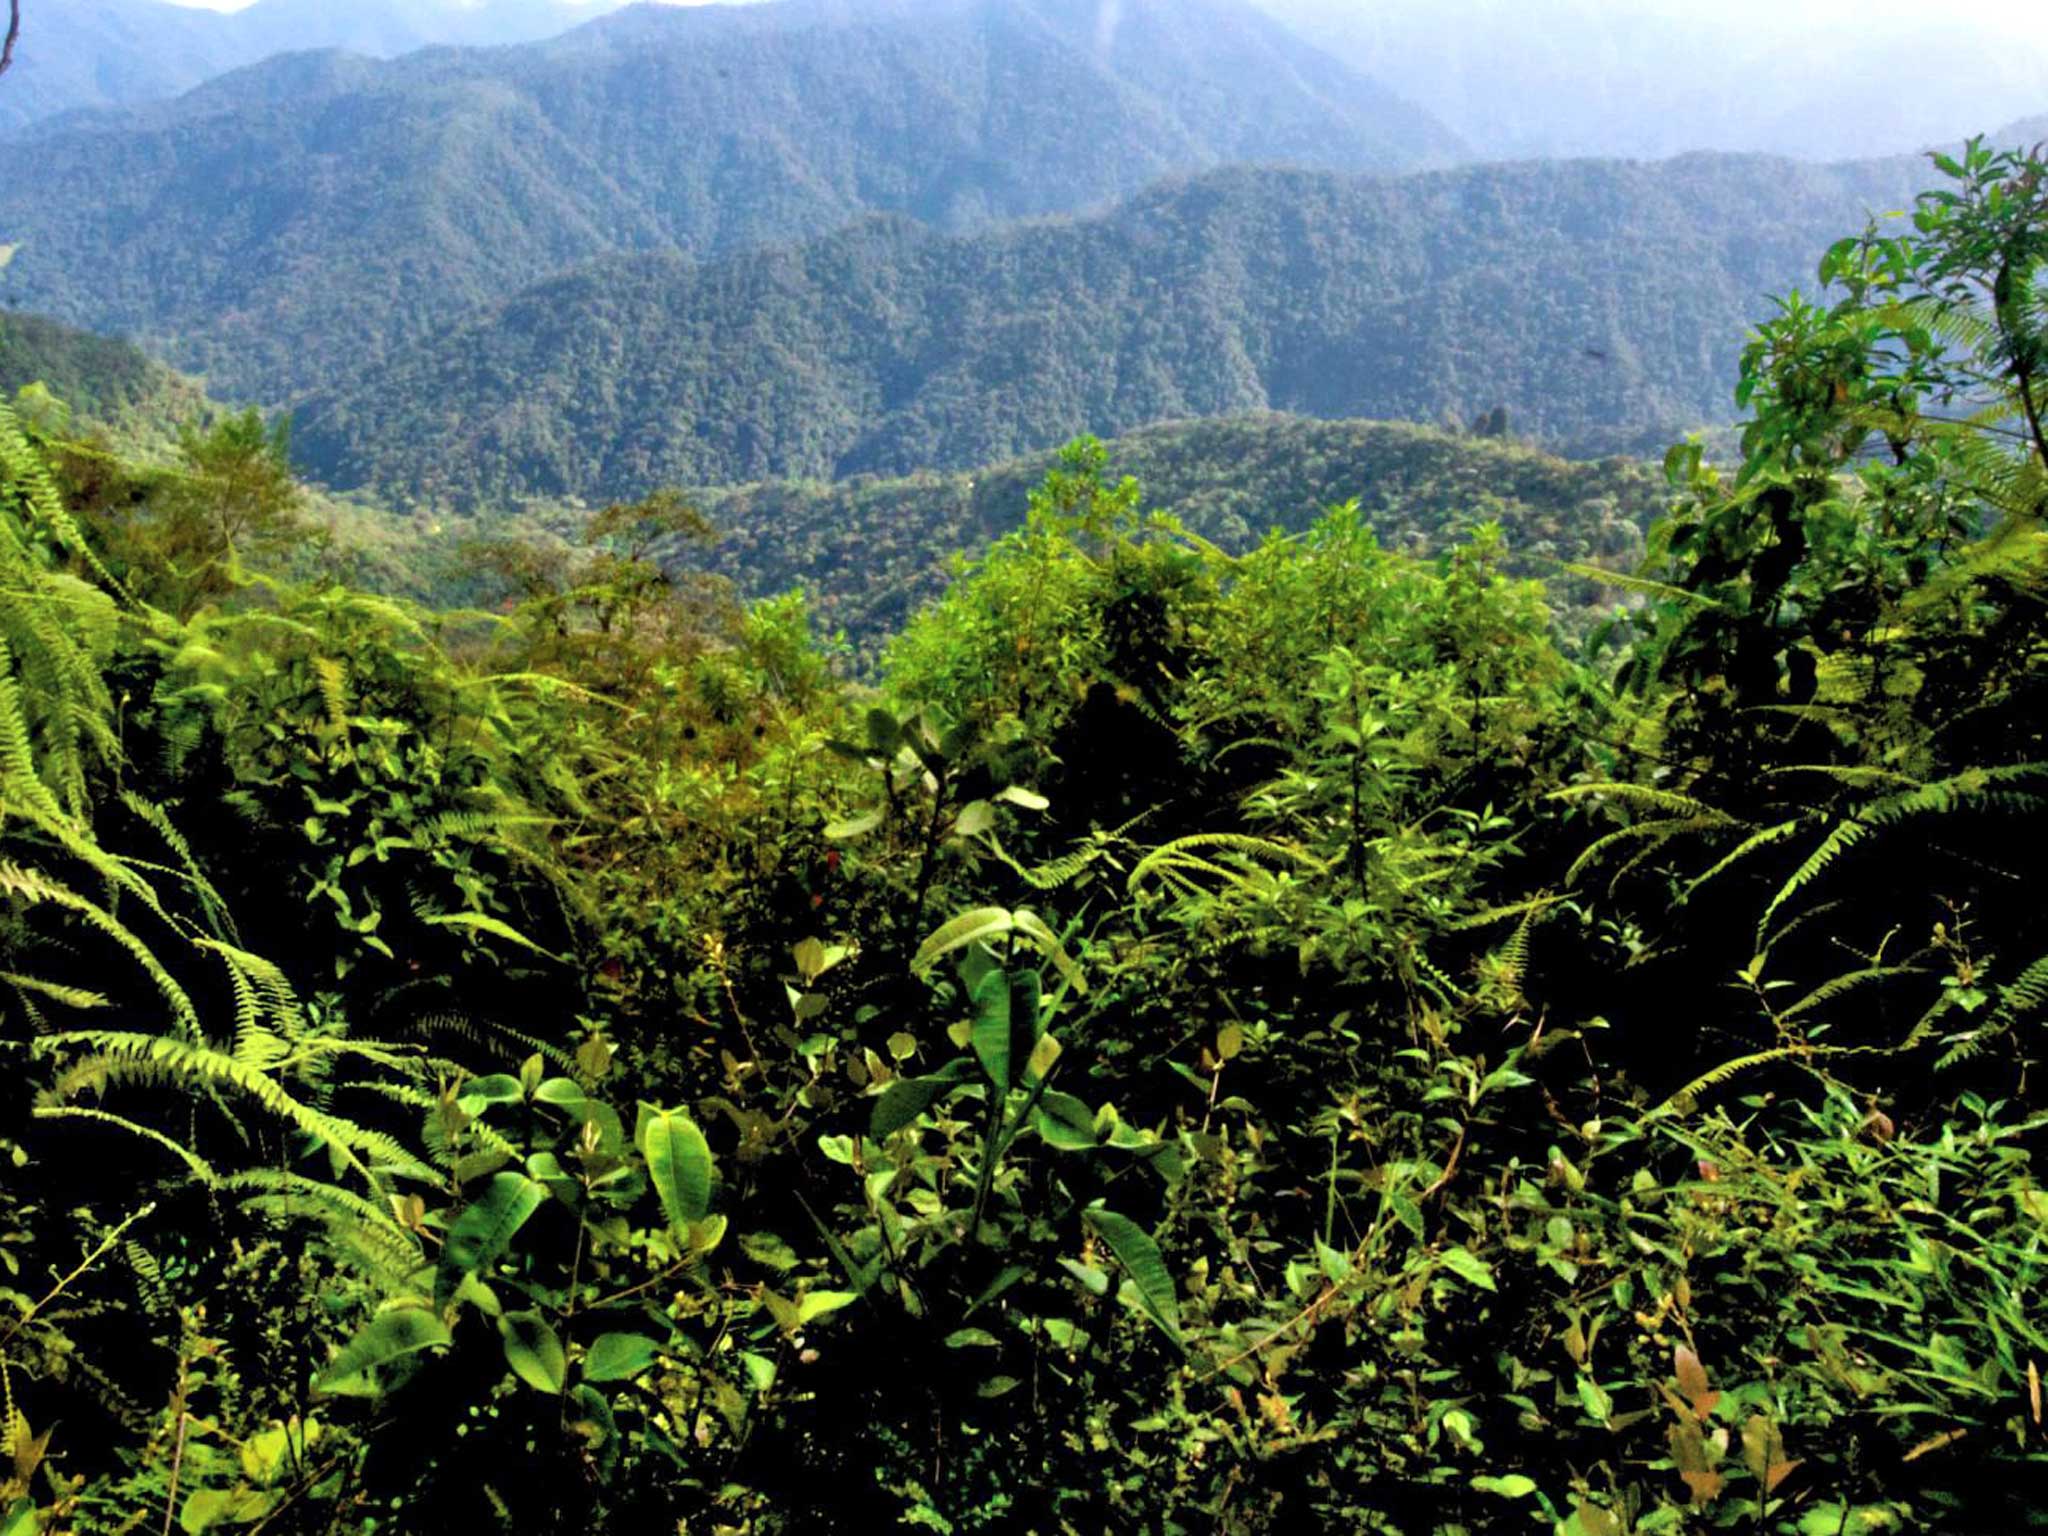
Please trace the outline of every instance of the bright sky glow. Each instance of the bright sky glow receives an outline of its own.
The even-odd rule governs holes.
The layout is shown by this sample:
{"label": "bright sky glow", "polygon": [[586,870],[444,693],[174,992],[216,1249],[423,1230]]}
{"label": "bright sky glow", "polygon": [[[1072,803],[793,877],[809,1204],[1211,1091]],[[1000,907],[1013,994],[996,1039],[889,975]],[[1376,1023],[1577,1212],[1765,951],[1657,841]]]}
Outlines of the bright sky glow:
{"label": "bright sky glow", "polygon": [[[1800,31],[1852,23],[1888,20],[1925,20],[1931,13],[1922,0],[1797,0],[1789,9],[1784,0],[1717,0],[1714,11],[1723,20],[1741,22],[1748,20],[1784,28],[1791,19]],[[1977,0],[1970,8],[1971,20],[1976,23],[2048,35],[2048,9],[2038,0]],[[1695,11],[1700,0],[1605,0],[1613,9],[1636,13],[1682,13]],[[255,0],[169,0],[174,4],[224,11],[242,10]],[[620,0],[556,0],[567,8],[588,9]],[[667,4],[703,4],[713,0],[655,0]],[[332,0],[337,9],[347,9],[350,0]],[[460,0],[467,5],[481,4],[484,0]],[[1375,0],[1351,0],[1362,7]]]}

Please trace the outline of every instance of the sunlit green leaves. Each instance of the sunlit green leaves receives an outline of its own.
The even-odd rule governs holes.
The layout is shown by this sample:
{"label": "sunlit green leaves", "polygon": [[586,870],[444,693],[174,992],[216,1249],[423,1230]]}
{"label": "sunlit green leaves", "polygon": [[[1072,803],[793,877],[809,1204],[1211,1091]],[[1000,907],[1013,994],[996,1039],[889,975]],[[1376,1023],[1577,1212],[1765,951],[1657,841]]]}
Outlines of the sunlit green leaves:
{"label": "sunlit green leaves", "polygon": [[1154,1238],[1125,1216],[1097,1205],[1084,1212],[1085,1222],[1103,1240],[1131,1281],[1138,1306],[1177,1347],[1183,1347],[1178,1299],[1175,1284]]}
{"label": "sunlit green leaves", "polygon": [[586,1381],[605,1383],[629,1380],[649,1370],[658,1358],[660,1346],[655,1340],[636,1333],[613,1332],[601,1335],[591,1345],[583,1362],[582,1375]]}
{"label": "sunlit green leaves", "polygon": [[541,1392],[555,1395],[561,1391],[566,1380],[567,1358],[560,1337],[540,1311],[527,1310],[506,1314],[498,1320],[506,1364],[521,1381]]}
{"label": "sunlit green leaves", "polygon": [[713,1158],[703,1131],[688,1116],[642,1103],[634,1139],[646,1162],[649,1174],[672,1228],[685,1229],[705,1219],[709,1212],[714,1169]]}
{"label": "sunlit green leaves", "polygon": [[436,1304],[445,1305],[464,1278],[487,1275],[490,1265],[506,1252],[519,1231],[548,1198],[540,1185],[520,1174],[506,1172],[495,1175],[485,1189],[455,1220],[447,1235],[436,1276]]}
{"label": "sunlit green leaves", "polygon": [[390,1368],[418,1352],[448,1346],[452,1333],[436,1314],[418,1306],[399,1306],[379,1313],[332,1359],[316,1380],[316,1391],[329,1396],[375,1396],[384,1391]]}

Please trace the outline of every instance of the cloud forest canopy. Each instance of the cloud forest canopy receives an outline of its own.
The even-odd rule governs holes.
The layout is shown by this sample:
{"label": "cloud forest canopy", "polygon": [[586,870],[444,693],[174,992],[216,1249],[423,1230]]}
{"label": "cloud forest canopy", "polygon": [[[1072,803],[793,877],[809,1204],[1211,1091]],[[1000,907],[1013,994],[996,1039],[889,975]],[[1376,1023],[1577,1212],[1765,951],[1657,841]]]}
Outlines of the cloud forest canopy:
{"label": "cloud forest canopy", "polygon": [[1641,446],[1728,416],[1734,354],[1765,292],[1799,283],[1831,233],[1905,201],[1921,167],[1908,160],[1815,167],[1757,157],[1696,156],[1662,166],[1593,162],[1478,167],[1397,179],[1233,169],[1156,189],[1106,214],[945,239],[904,221],[874,222],[812,244],[700,266],[673,255],[608,258],[538,286],[304,403],[298,445],[310,470],[326,479],[459,503],[516,493],[616,497],[646,486],[966,467],[1048,447],[1082,431],[1120,432],[1157,420],[1271,409],[1321,416],[1467,422],[1504,405],[1512,429],[1579,452]]}

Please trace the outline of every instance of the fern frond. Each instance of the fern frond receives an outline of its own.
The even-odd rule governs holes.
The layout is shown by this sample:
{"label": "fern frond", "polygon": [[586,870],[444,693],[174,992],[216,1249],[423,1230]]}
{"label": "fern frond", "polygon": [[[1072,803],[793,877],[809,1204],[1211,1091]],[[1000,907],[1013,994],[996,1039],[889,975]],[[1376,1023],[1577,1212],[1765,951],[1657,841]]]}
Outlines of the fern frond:
{"label": "fern frond", "polygon": [[209,1087],[241,1095],[317,1143],[328,1146],[372,1188],[382,1191],[384,1171],[435,1183],[439,1175],[393,1138],[315,1109],[299,1101],[265,1073],[224,1052],[178,1038],[111,1031],[74,1031],[40,1038],[31,1047],[43,1056],[75,1048],[93,1053],[94,1078],[110,1086],[131,1075],[150,1080]]}
{"label": "fern frond", "polygon": [[1905,976],[1924,974],[1924,968],[1910,965],[1870,966],[1833,978],[1817,986],[1790,1006],[1777,1013],[1778,1022],[1785,1024],[1856,989]]}
{"label": "fern frond", "polygon": [[1607,800],[1633,809],[1650,811],[1662,816],[1715,819],[1733,825],[1735,819],[1694,798],[1671,791],[1619,781],[1602,781],[1567,786],[1547,793],[1545,799],[1569,803],[1590,799]]}
{"label": "fern frond", "polygon": [[175,1021],[190,1039],[200,1034],[199,1016],[188,995],[142,940],[99,905],[40,874],[8,861],[0,861],[0,892],[28,902],[47,904],[72,912],[125,951],[149,977],[168,1004]]}
{"label": "fern frond", "polygon": [[1558,568],[1571,575],[1642,596],[1695,608],[1715,609],[1724,606],[1705,595],[1639,575],[1613,571],[1599,566],[1580,562],[1552,561]]}
{"label": "fern frond", "polygon": [[180,1160],[191,1175],[203,1185],[211,1186],[218,1182],[218,1174],[206,1161],[171,1137],[154,1128],[100,1109],[74,1105],[37,1105],[31,1111],[33,1118],[40,1120],[85,1120],[108,1125],[158,1145]]}
{"label": "fern frond", "polygon": [[[1674,816],[1624,826],[1601,836],[1583,850],[1564,876],[1568,885],[1576,885],[1584,873],[1615,849],[1638,841],[1647,845],[1632,858],[1628,867],[1632,867],[1673,838],[1716,830],[1726,824],[1726,818],[1689,816]],[[1617,882],[1624,870],[1613,877]]]}
{"label": "fern frond", "polygon": [[0,982],[12,987],[18,993],[32,993],[64,1006],[83,1011],[107,1007],[110,1002],[103,994],[12,972],[0,972]]}
{"label": "fern frond", "polygon": [[1487,909],[1455,920],[1447,925],[1447,931],[1457,932],[1487,927],[1513,919],[1525,919],[1531,915],[1538,915],[1567,900],[1563,895],[1544,894],[1504,906]]}
{"label": "fern frond", "polygon": [[[1251,880],[1265,865],[1290,866],[1311,872],[1322,872],[1328,865],[1298,846],[1268,838],[1232,833],[1201,833],[1187,836],[1151,850],[1134,866],[1126,882],[1127,891],[1135,895],[1148,878],[1155,878],[1170,870],[1197,870],[1235,884]],[[1232,870],[1216,863],[1210,854],[1229,855],[1241,866]]]}
{"label": "fern frond", "polygon": [[1700,1094],[1745,1073],[1774,1063],[1786,1061],[1809,1061],[1815,1058],[1845,1053],[1839,1049],[1800,1044],[1779,1047],[1743,1056],[1720,1064],[1701,1074],[1651,1110],[1645,1118],[1652,1119],[1671,1114],[1689,1114]]}
{"label": "fern frond", "polygon": [[1673,905],[1684,906],[1696,892],[1754,853],[1787,839],[1811,823],[1808,818],[1800,817],[1761,830],[1753,834],[1684,887]]}

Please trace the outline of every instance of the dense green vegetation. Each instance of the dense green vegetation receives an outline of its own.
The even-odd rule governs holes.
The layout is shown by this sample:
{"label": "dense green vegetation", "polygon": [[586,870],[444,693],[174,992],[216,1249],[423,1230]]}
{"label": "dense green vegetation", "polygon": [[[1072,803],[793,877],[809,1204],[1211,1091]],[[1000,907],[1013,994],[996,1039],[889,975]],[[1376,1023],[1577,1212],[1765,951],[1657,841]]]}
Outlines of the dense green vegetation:
{"label": "dense green vegetation", "polygon": [[1669,166],[1527,163],[1396,179],[1234,169],[1154,190],[1108,214],[946,239],[903,221],[873,223],[810,245],[698,266],[672,254],[609,259],[540,286],[309,401],[299,415],[299,451],[320,478],[458,506],[511,494],[612,498],[658,483],[700,484],[969,467],[1162,420],[1263,411],[1465,424],[1505,406],[1509,428],[1579,453],[1638,448],[1727,417],[1733,355],[1763,294],[1793,286],[1831,233],[1910,198],[1912,162],[1810,168],[1776,160],[1696,157]]}
{"label": "dense green vegetation", "polygon": [[792,599],[741,607],[651,557],[709,530],[675,495],[607,507],[573,558],[504,553],[525,595],[497,614],[435,613],[336,584],[252,575],[300,515],[280,436],[249,415],[185,436],[175,466],[129,471],[38,419],[0,408],[0,1312],[0,1531],[811,1531],[1780,1533],[1785,1536],[2038,1530],[2048,1509],[2038,1286],[2048,1259],[2043,1133],[2048,731],[2048,164],[1972,149],[1903,232],[1832,246],[1825,301],[1787,301],[1742,357],[1740,465],[1672,455],[1672,498],[1606,644],[1562,652],[1540,587],[1508,575],[1492,528],[1432,561],[1381,548],[1355,507],[1232,554],[1156,514],[1084,442],[1044,477],[1025,518],[895,641],[877,691],[833,682]]}
{"label": "dense green vegetation", "polygon": [[[1137,479],[1149,505],[1169,507],[1187,530],[1233,553],[1246,553],[1273,529],[1300,534],[1329,506],[1356,501],[1364,522],[1386,547],[1428,556],[1465,540],[1482,522],[1500,525],[1510,572],[1551,579],[1555,598],[1570,608],[1611,603],[1615,594],[1592,580],[1562,573],[1555,562],[1585,562],[1632,570],[1642,553],[1642,533],[1670,497],[1660,476],[1636,461],[1567,462],[1506,441],[1396,424],[1265,416],[1158,425],[1105,444],[1105,475]],[[829,482],[775,482],[694,493],[695,502],[719,533],[715,543],[682,554],[689,566],[727,577],[743,597],[764,597],[801,587],[817,628],[843,634],[860,658],[878,657],[883,642],[946,588],[955,565],[949,554],[976,554],[1022,521],[1031,495],[1057,460],[1046,454],[971,471]]]}
{"label": "dense green vegetation", "polygon": [[1281,161],[1342,169],[1393,169],[1449,157],[1457,144],[1424,115],[1296,39],[1241,0],[1124,0],[1111,46],[1098,46],[1095,0],[906,0],[849,7],[822,0],[755,6],[635,7],[550,41],[509,49],[435,49],[383,63],[337,53],[287,55],[213,81],[173,104],[31,133],[0,178],[0,229],[22,247],[0,290],[18,306],[146,342],[224,397],[284,405],[433,331],[455,316],[605,252],[660,249],[701,257],[821,234],[876,210],[952,227],[1079,208],[1134,193],[1157,177],[1234,160]]}
{"label": "dense green vegetation", "polygon": [[175,442],[181,427],[217,412],[202,390],[128,343],[72,329],[32,314],[0,312],[0,398],[11,398],[30,385],[39,385],[68,411],[109,436],[117,446],[134,454],[153,455]]}

